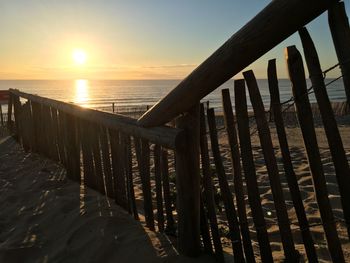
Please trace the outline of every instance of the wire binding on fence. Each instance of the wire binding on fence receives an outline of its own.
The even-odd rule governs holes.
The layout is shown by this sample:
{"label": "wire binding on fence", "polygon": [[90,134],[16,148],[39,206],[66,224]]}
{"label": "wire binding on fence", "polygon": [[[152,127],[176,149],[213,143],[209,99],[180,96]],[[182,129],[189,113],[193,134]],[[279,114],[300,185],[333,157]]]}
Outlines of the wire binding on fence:
{"label": "wire binding on fence", "polygon": [[[282,114],[289,110],[295,103],[295,97],[291,95],[291,98],[285,101],[280,103],[280,107],[286,104],[288,104],[286,108],[282,110]],[[338,63],[333,66],[330,67],[322,72],[323,74],[323,80],[327,79],[326,78],[326,74],[332,70],[340,66],[342,64]],[[340,76],[324,84],[327,87],[343,77],[343,75],[340,75]],[[311,86],[307,89],[307,93],[304,94],[304,96],[309,95],[314,93],[314,88],[315,87]],[[250,136],[254,136],[258,131],[258,129],[256,125],[255,125],[250,134]],[[226,129],[225,125],[224,127],[217,128],[217,132],[220,132]],[[266,111],[265,110],[265,114],[271,114],[271,109],[270,109]],[[250,119],[255,118],[254,114],[248,117]],[[207,108],[209,108],[209,101],[207,101],[206,104]],[[239,146],[238,145],[237,143],[234,147],[235,147]],[[350,60],[345,62],[345,63],[350,62]],[[206,133],[209,134],[209,132]]]}

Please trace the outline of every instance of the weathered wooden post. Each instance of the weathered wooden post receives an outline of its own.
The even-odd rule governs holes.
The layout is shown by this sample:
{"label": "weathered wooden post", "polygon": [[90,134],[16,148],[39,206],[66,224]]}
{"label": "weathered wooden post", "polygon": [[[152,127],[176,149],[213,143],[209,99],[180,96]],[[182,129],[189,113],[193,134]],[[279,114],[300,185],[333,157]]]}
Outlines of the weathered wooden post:
{"label": "weathered wooden post", "polygon": [[81,140],[81,145],[83,161],[84,180],[84,184],[91,188],[96,189],[96,180],[94,177],[94,173],[93,156],[91,144],[90,142],[91,138],[91,133],[89,132],[91,129],[91,125],[88,121],[80,119],[79,122],[79,129]]}
{"label": "weathered wooden post", "polygon": [[240,229],[238,223],[237,215],[233,200],[233,197],[228,184],[220,152],[217,133],[215,117],[214,109],[211,108],[207,110],[207,117],[208,121],[212,152],[214,157],[214,161],[218,179],[222,198],[229,227],[230,235],[234,256],[235,262],[244,262],[244,258],[241,239],[240,234]]}
{"label": "weathered wooden post", "polygon": [[175,88],[166,96],[156,104],[138,120],[141,125],[150,127],[165,124],[179,114],[186,111],[208,94],[270,50],[296,31],[328,9],[336,0],[274,0],[267,6],[249,22],[237,32],[225,43],[198,67]]}
{"label": "weathered wooden post", "polygon": [[21,128],[20,124],[19,117],[21,110],[21,104],[19,96],[15,95],[13,95],[13,100],[15,124],[16,132],[14,136],[16,140],[20,143],[21,143],[22,139],[22,135]]}
{"label": "weathered wooden post", "polygon": [[348,235],[350,238],[350,205],[349,207],[350,199],[350,170],[343,144],[329,98],[327,92],[323,78],[321,67],[317,52],[312,40],[306,28],[304,28],[299,31],[300,38],[301,38],[304,51],[304,54],[309,71],[310,77],[324,125],[324,127],[335,168],[341,199],[345,219],[348,231]]}
{"label": "weathered wooden post", "polygon": [[162,172],[161,170],[163,185],[163,192],[165,205],[166,219],[166,226],[165,230],[168,231],[173,231],[174,227],[174,220],[172,212],[172,208],[170,192],[169,175],[168,154],[167,150],[163,148],[162,155],[161,163],[162,167]]}
{"label": "weathered wooden post", "polygon": [[271,99],[271,107],[280,145],[285,173],[293,203],[301,230],[302,237],[308,259],[311,262],[317,262],[317,256],[306,215],[302,199],[297,180],[294,170],[290,153],[286,134],[282,114],[278,83],[276,67],[276,60],[274,59],[269,61],[268,66],[268,77],[269,87]]}
{"label": "weathered wooden post", "polygon": [[11,92],[10,91],[9,98],[8,107],[7,116],[8,114],[7,119],[7,124],[8,130],[12,132],[13,126],[12,121],[12,117],[13,101],[13,96]]}
{"label": "weathered wooden post", "polygon": [[100,125],[100,133],[99,131],[100,139],[103,165],[105,181],[107,196],[111,198],[115,198],[113,184],[112,171],[110,155],[110,151],[109,140],[108,130],[104,127]]}
{"label": "weathered wooden post", "polygon": [[177,193],[178,229],[178,248],[180,253],[189,256],[197,256],[200,251],[200,190],[199,157],[199,103],[189,111],[176,120],[176,127],[185,130],[185,137],[183,143],[176,148],[176,171],[177,175],[176,179]]}
{"label": "weathered wooden post", "polygon": [[[233,112],[229,89],[222,89],[222,98],[224,113],[225,126],[229,142],[231,153],[231,160],[233,168],[233,175],[234,187],[237,205],[237,209],[239,218],[240,229],[242,234],[242,239],[247,263],[248,262],[255,262],[254,253],[251,241],[248,224],[246,211],[246,207],[244,197],[244,191],[243,184],[242,169],[240,159],[240,154],[238,141],[236,127]],[[235,80],[235,83],[241,81],[243,80]]]}
{"label": "weathered wooden post", "polygon": [[132,212],[135,220],[139,220],[139,217],[137,209],[135,196],[133,179],[132,162],[132,151],[131,140],[130,136],[126,135],[125,136],[125,145],[124,143],[125,149],[124,148],[125,152],[126,170],[127,184],[127,189],[129,202],[130,208],[130,212]]}
{"label": "weathered wooden post", "polygon": [[[144,209],[146,224],[151,230],[155,230],[154,222],[154,218],[152,198],[151,188],[150,175],[150,155],[149,142],[138,138],[134,138],[136,153],[141,181],[142,185],[142,189],[144,200]],[[118,192],[115,193],[118,194]]]}
{"label": "weathered wooden post", "polygon": [[165,231],[164,230],[164,219],[163,198],[162,189],[161,168],[161,148],[159,145],[155,145],[154,150],[154,170],[156,189],[157,213],[158,229],[161,232]]}
{"label": "weathered wooden post", "polygon": [[290,79],[292,83],[293,94],[295,98],[295,102],[296,110],[307,154],[317,200],[329,249],[333,262],[345,262],[343,253],[337,232],[331,205],[329,200],[325,177],[315,132],[311,107],[308,96],[304,70],[302,58],[295,46],[286,47],[286,57]]}
{"label": "weathered wooden post", "polygon": [[66,138],[67,142],[66,146],[67,162],[67,170],[70,174],[68,175],[74,180],[80,182],[81,177],[80,174],[80,154],[81,150],[80,143],[77,139],[78,119],[74,116],[70,114],[66,114],[65,118],[65,122],[67,126],[66,131]]}
{"label": "weathered wooden post", "polygon": [[0,102],[0,112],[1,126],[4,126],[4,121],[2,108],[2,104]]}
{"label": "weathered wooden post", "polygon": [[349,25],[348,18],[346,14],[344,2],[335,2],[330,8],[328,12],[328,19],[332,37],[339,63],[343,78],[348,105],[350,106],[350,44],[350,30]]}
{"label": "weathered wooden post", "polygon": [[210,168],[210,162],[208,148],[207,133],[205,117],[204,109],[204,105],[202,103],[200,106],[200,141],[201,159],[202,169],[203,179],[202,177],[203,183],[203,193],[205,198],[208,217],[210,224],[211,233],[215,250],[216,259],[220,262],[224,262],[224,258],[222,246],[221,242],[216,214],[216,210],[214,196],[213,182],[211,177]]}
{"label": "weathered wooden post", "polygon": [[261,145],[264,158],[269,177],[273,197],[276,211],[279,229],[280,233],[285,256],[288,262],[294,262],[298,261],[299,254],[295,249],[286,206],[279,174],[275,153],[273,147],[270,130],[266,119],[264,106],[253,71],[250,70],[243,73],[245,79],[247,84],[251,102],[253,107],[256,122]]}
{"label": "weathered wooden post", "polygon": [[38,103],[33,101],[31,102],[33,118],[34,126],[34,136],[35,134],[34,143],[35,146],[34,151],[38,153],[42,153],[42,143],[41,139],[42,137],[42,133],[40,128],[41,126],[40,125],[42,121],[41,114],[41,105]]}
{"label": "weathered wooden post", "polygon": [[246,186],[247,184],[248,199],[251,209],[258,240],[261,258],[262,262],[273,262],[272,252],[266,227],[266,222],[264,217],[258,185],[256,175],[256,171],[254,163],[250,134],[249,121],[244,80],[235,81],[235,105],[237,121],[238,132],[240,144],[242,163],[245,176]]}

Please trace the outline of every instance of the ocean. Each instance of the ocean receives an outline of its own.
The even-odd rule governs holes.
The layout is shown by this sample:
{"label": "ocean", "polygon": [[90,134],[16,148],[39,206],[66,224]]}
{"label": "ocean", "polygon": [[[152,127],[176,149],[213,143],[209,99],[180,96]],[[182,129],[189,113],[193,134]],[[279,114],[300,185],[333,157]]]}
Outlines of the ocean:
{"label": "ocean", "polygon": [[[132,108],[143,107],[145,108],[154,105],[158,100],[162,98],[182,80],[82,80],[0,80],[0,90],[12,88],[25,92],[67,102],[74,103],[86,107],[110,111],[114,102],[115,108],[122,107],[128,107]],[[234,103],[233,92],[234,81],[231,79],[203,99],[203,103],[209,100],[211,107],[221,111],[221,89],[226,88],[230,89],[233,104]],[[346,100],[342,79],[336,81],[327,87],[328,93],[331,101],[342,101]],[[282,102],[291,98],[292,94],[290,81],[286,79],[280,79],[279,83],[281,99]],[[266,79],[259,79],[258,84],[265,107],[268,109],[270,102],[268,87],[268,83]],[[314,102],[316,98],[311,93],[309,101]],[[248,92],[247,93],[248,108],[251,107]],[[2,106],[5,113],[7,111],[6,107]],[[326,83],[330,82],[333,79],[327,79]],[[309,80],[308,87],[311,87]]]}

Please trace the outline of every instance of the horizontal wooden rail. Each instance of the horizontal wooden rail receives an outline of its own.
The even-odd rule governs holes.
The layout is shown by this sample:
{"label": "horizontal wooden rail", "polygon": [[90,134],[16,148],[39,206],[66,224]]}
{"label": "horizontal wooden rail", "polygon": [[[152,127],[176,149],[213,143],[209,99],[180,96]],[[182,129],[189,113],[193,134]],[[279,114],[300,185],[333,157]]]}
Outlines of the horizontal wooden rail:
{"label": "horizontal wooden rail", "polygon": [[139,125],[136,120],[124,116],[81,107],[80,106],[43,97],[22,92],[15,89],[10,89],[10,92],[15,95],[43,105],[55,108],[60,111],[70,114],[76,117],[102,125],[108,128],[116,129],[129,135],[141,138],[160,145],[166,148],[173,149],[181,147],[183,142],[184,134],[183,130],[164,126],[162,127],[144,128]]}
{"label": "horizontal wooden rail", "polygon": [[235,75],[306,24],[311,21],[325,11],[338,0],[274,0],[264,9],[226,42],[166,96],[156,104],[138,120],[141,125],[149,127],[161,125],[171,120],[181,113],[187,111],[204,97]]}

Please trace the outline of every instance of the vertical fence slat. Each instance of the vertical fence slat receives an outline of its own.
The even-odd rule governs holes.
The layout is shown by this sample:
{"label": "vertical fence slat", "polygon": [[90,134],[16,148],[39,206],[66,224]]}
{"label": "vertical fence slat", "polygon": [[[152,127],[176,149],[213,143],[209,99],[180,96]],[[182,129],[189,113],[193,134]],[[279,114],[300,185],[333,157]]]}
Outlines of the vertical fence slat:
{"label": "vertical fence slat", "polygon": [[35,139],[34,138],[35,144],[35,151],[38,153],[42,152],[42,144],[41,137],[42,139],[41,128],[41,121],[42,123],[41,114],[41,106],[40,104],[35,102],[31,102],[32,107],[33,119],[34,123],[34,127]]}
{"label": "vertical fence slat", "polygon": [[[64,144],[64,126],[62,122],[63,122],[62,112],[58,111],[56,112],[57,118],[57,140],[59,155],[60,161],[63,165],[65,163],[66,159],[65,149]],[[34,110],[32,105],[33,116],[34,114]]]}
{"label": "vertical fence slat", "polygon": [[110,155],[110,150],[108,136],[108,130],[104,127],[101,126],[100,129],[99,136],[100,134],[100,139],[102,155],[103,168],[105,181],[106,191],[107,196],[111,198],[115,198],[113,184],[114,184],[112,176],[112,171]]}
{"label": "vertical fence slat", "polygon": [[176,168],[177,206],[178,218],[178,249],[180,253],[189,256],[195,256],[199,254],[200,250],[200,185],[199,162],[199,104],[194,106],[191,110],[176,120],[176,126],[185,131],[185,138],[182,145],[176,147],[176,160],[175,164]]}
{"label": "vertical fence slat", "polygon": [[152,198],[150,180],[150,154],[149,145],[148,141],[137,139],[139,138],[134,138],[135,145],[138,162],[138,164],[140,175],[144,200],[144,209],[146,224],[151,230],[155,230],[154,223],[154,216],[153,211]]}
{"label": "vertical fence slat", "polygon": [[204,251],[209,254],[212,254],[213,252],[213,251],[210,234],[209,230],[208,221],[207,215],[205,211],[204,202],[201,193],[200,204],[200,229]]}
{"label": "vertical fence slat", "polygon": [[20,144],[22,140],[22,132],[20,124],[19,118],[21,111],[21,104],[19,96],[13,95],[13,100],[14,112],[15,130],[16,130],[15,137],[17,139]]}
{"label": "vertical fence slat", "polygon": [[258,240],[261,258],[263,262],[273,262],[271,247],[269,242],[265,219],[263,213],[256,175],[256,171],[254,163],[250,135],[249,122],[246,97],[245,86],[244,80],[239,80],[235,82],[235,105],[239,138],[240,144],[242,162],[248,194],[248,199],[251,209]]}
{"label": "vertical fence slat", "polygon": [[347,225],[348,235],[350,239],[350,190],[350,170],[343,144],[332,108],[331,103],[328,96],[323,77],[320,63],[315,46],[306,28],[302,28],[299,32],[303,47],[305,59],[307,64],[312,84],[319,107],[323,122],[325,131],[333,161],[337,178],[341,200],[344,216]]}
{"label": "vertical fence slat", "polygon": [[213,242],[215,250],[215,256],[219,262],[224,262],[223,250],[221,242],[216,214],[214,195],[213,184],[210,171],[210,162],[208,149],[207,132],[205,118],[204,107],[202,103],[200,106],[200,140],[201,158],[203,178],[203,183],[205,202],[207,210]]}
{"label": "vertical fence slat", "polygon": [[222,161],[218,141],[215,116],[214,109],[207,109],[207,115],[208,123],[211,142],[211,147],[214,158],[214,161],[219,182],[222,197],[229,226],[230,236],[232,244],[234,256],[235,261],[240,262],[244,262],[244,257],[242,247],[240,232],[237,216],[233,201],[233,197],[231,192],[227,181],[224,167]]}
{"label": "vertical fence slat", "polygon": [[34,110],[32,101],[29,100],[28,103],[29,101],[31,112],[31,119],[32,125],[31,129],[32,129],[31,148],[32,152],[37,152],[38,147],[37,142],[36,135],[36,131],[35,110]]}
{"label": "vertical fence slat", "polygon": [[1,126],[4,126],[4,119],[3,114],[2,105],[0,102],[0,114]]}
{"label": "vertical fence slat", "polygon": [[7,122],[7,126],[10,132],[11,130],[11,133],[13,128],[12,123],[12,118],[13,102],[13,96],[10,92],[8,106]]}
{"label": "vertical fence slat", "polygon": [[56,109],[52,107],[51,110],[51,114],[52,120],[51,127],[53,134],[53,140],[54,148],[52,153],[54,157],[54,160],[58,161],[60,160],[59,155],[59,144],[58,131],[59,129],[58,124],[57,111]]}
{"label": "vertical fence slat", "polygon": [[302,58],[295,46],[291,46],[286,49],[286,57],[290,79],[292,83],[293,94],[295,98],[295,103],[298,118],[302,133],[307,154],[316,196],[329,249],[333,262],[345,262],[343,253],[337,232],[327,190],[326,182],[317,141],[314,127],[311,107],[308,97]]}
{"label": "vertical fence slat", "polygon": [[344,2],[338,2],[336,1],[331,7],[328,11],[328,17],[329,25],[333,41],[343,77],[344,86],[348,104],[350,107],[350,48],[349,50],[350,42],[350,30],[349,25],[348,18],[346,14],[345,6]]}
{"label": "vertical fence slat", "polygon": [[161,167],[161,148],[159,145],[155,145],[154,150],[154,167],[156,190],[157,211],[158,228],[160,232],[164,232],[164,218],[163,203],[162,188]]}
{"label": "vertical fence slat", "polygon": [[292,163],[286,134],[283,119],[280,101],[280,97],[279,92],[277,75],[276,66],[275,60],[270,60],[268,66],[268,76],[269,88],[271,96],[271,106],[278,136],[280,146],[282,155],[285,174],[288,184],[293,203],[297,216],[307,256],[310,262],[317,262],[317,256],[312,237],[310,232],[309,225],[306,215],[297,180]]}
{"label": "vertical fence slat", "polygon": [[[62,141],[64,146],[65,158],[64,165],[67,171],[67,177],[71,179],[73,179],[73,174],[71,170],[71,165],[69,157],[69,153],[68,130],[68,122],[67,120],[68,114],[64,112],[60,112],[60,117],[61,131]],[[42,118],[42,113],[41,116]]]}
{"label": "vertical fence slat", "polygon": [[65,119],[65,123],[67,127],[66,132],[66,138],[67,142],[66,146],[67,162],[67,166],[70,168],[66,170],[69,171],[70,175],[69,174],[70,178],[76,181],[80,182],[80,144],[77,139],[77,118],[69,114],[66,114]]}
{"label": "vertical fence slat", "polygon": [[239,222],[242,235],[244,250],[247,262],[255,262],[255,259],[249,231],[247,218],[246,211],[246,207],[244,197],[244,190],[243,185],[242,172],[240,160],[240,154],[238,142],[236,129],[234,119],[231,99],[229,89],[222,89],[222,98],[224,113],[225,126],[228,137],[230,148],[231,156],[231,160],[233,171],[234,188],[236,197],[237,205],[237,210],[239,218]]}
{"label": "vertical fence slat", "polygon": [[125,149],[126,165],[126,169],[127,185],[129,201],[132,213],[133,213],[135,220],[139,220],[139,217],[137,209],[135,196],[134,187],[133,177],[132,160],[132,154],[131,139],[128,135],[125,138]]}
{"label": "vertical fence slat", "polygon": [[163,149],[162,154],[162,161],[161,159],[162,170],[161,175],[162,173],[163,189],[164,201],[165,205],[166,219],[166,226],[165,231],[168,233],[173,233],[174,231],[174,220],[172,210],[172,204],[170,191],[169,176],[168,153],[166,149]]}
{"label": "vertical fence slat", "polygon": [[115,199],[116,203],[124,208],[128,207],[126,192],[126,184],[125,175],[124,162],[123,141],[120,132],[111,129],[109,130],[111,145],[112,164],[113,176],[114,183]]}
{"label": "vertical fence slat", "polygon": [[243,73],[245,79],[247,84],[258,130],[259,137],[266,166],[268,173],[277,216],[278,224],[285,256],[287,261],[297,261],[299,255],[295,249],[289,220],[281,183],[275,153],[273,147],[270,130],[266,118],[264,106],[262,100],[253,71],[250,70]]}
{"label": "vertical fence slat", "polygon": [[99,125],[95,124],[91,124],[91,131],[92,135],[91,142],[93,155],[95,176],[97,185],[97,189],[100,193],[105,194],[104,180],[103,176],[103,172],[101,156],[101,150],[99,141],[100,133],[99,135],[100,129]]}
{"label": "vertical fence slat", "polygon": [[22,132],[22,142],[24,150],[27,152],[32,149],[33,131],[32,133],[33,127],[31,112],[30,104],[31,103],[27,102],[23,104],[21,112],[19,116],[19,120]]}
{"label": "vertical fence slat", "polygon": [[94,170],[93,157],[92,148],[90,142],[91,137],[89,133],[91,128],[89,123],[88,122],[84,120],[80,120],[79,123],[79,127],[81,142],[82,154],[83,160],[84,180],[84,184],[91,188],[96,189],[97,189],[95,177],[94,179]]}
{"label": "vertical fence slat", "polygon": [[123,133],[120,133],[119,153],[120,161],[120,170],[121,174],[120,181],[123,187],[121,190],[123,204],[122,206],[130,213],[131,213],[131,209],[129,200],[127,184],[127,174],[126,172],[127,160],[125,152],[126,144],[125,146],[126,141],[125,137],[127,136]]}
{"label": "vertical fence slat", "polygon": [[51,151],[53,140],[52,142],[50,131],[50,126],[51,116],[50,107],[43,105],[42,106],[42,111],[41,109],[42,117],[42,124],[41,122],[42,135],[41,139],[43,143],[43,152],[42,152],[46,157],[51,158]]}

